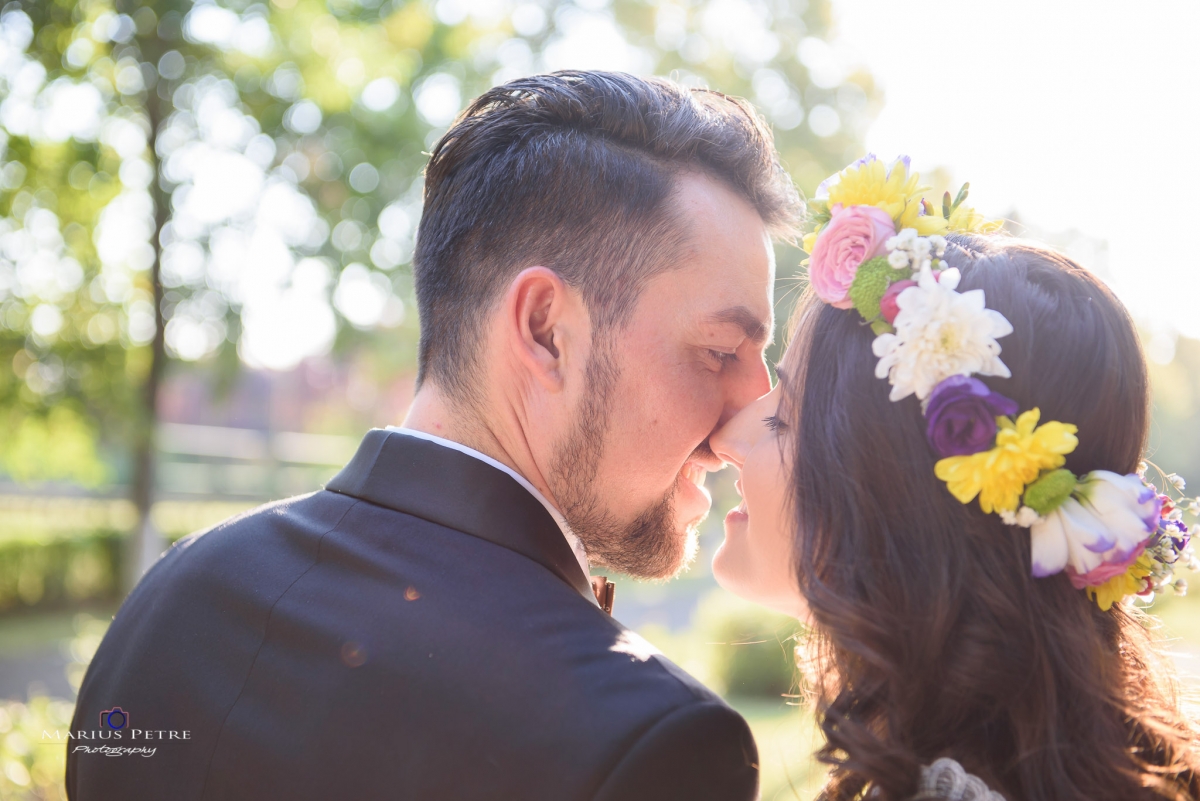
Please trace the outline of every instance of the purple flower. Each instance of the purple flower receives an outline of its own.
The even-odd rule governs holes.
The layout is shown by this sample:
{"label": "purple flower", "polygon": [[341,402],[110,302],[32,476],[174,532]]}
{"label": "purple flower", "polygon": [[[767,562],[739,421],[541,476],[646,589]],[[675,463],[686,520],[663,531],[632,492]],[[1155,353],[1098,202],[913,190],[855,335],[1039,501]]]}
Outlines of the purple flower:
{"label": "purple flower", "polygon": [[927,420],[927,437],[935,452],[942,457],[973,454],[992,447],[997,429],[995,418],[1001,415],[1013,416],[1019,408],[1016,402],[990,390],[982,381],[968,376],[957,375],[947,378],[936,386],[930,396],[925,413]]}

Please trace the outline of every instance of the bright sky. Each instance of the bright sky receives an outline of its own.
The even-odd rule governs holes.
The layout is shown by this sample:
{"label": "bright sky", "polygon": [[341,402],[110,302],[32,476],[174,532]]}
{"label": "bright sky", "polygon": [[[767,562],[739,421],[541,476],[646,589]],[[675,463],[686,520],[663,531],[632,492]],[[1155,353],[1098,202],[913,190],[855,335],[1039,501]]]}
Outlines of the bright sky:
{"label": "bright sky", "polygon": [[[1101,0],[834,0],[835,47],[804,47],[800,57],[827,86],[836,84],[847,65],[863,65],[882,86],[887,102],[867,135],[867,148],[886,160],[907,153],[921,172],[944,167],[956,181],[971,181],[973,205],[993,217],[1016,212],[1031,229],[1076,244],[1067,250],[1109,280],[1150,335],[1148,354],[1159,362],[1171,359],[1177,332],[1200,339],[1200,244],[1193,239],[1200,226],[1200,46],[1200,0],[1144,0],[1135,4]],[[176,115],[160,140],[169,174],[183,184],[164,257],[164,273],[177,284],[207,276],[243,308],[242,356],[251,364],[283,369],[328,348],[337,326],[327,296],[350,323],[366,329],[400,323],[403,308],[390,292],[387,273],[409,249],[419,198],[397,199],[378,220],[381,237],[371,249],[370,264],[354,264],[338,277],[322,259],[299,259],[291,248],[331,241],[339,250],[353,251],[367,229],[350,219],[327,231],[310,200],[295,190],[296,169],[309,170],[289,157],[275,169],[275,145],[238,106],[230,86],[205,80],[192,92],[191,115]],[[97,239],[110,300],[127,299],[129,338],[141,342],[153,331],[148,302],[132,297],[130,272],[148,266],[151,217],[144,131],[119,112],[101,120],[102,99],[92,83],[54,80],[25,53],[33,37],[29,18],[16,11],[0,23],[0,74],[9,90],[0,105],[0,122],[9,131],[52,141],[101,139],[122,154],[125,191],[104,214]],[[561,36],[538,59],[520,38],[500,46],[498,79],[563,67],[647,70],[647,55],[623,42],[604,0],[578,0],[557,19]],[[37,211],[20,230],[0,229],[0,250],[15,266],[0,261],[0,297],[9,285],[44,300],[33,318],[39,332],[51,337],[64,322],[55,304],[83,273],[65,253],[55,216]],[[177,311],[166,333],[169,348],[184,359],[202,358],[225,337],[222,296],[202,293]],[[760,52],[771,35],[752,0],[705,0],[703,34],[736,51]],[[224,46],[260,51],[271,40],[262,20],[201,3],[186,19],[190,36]],[[510,15],[519,32],[534,32],[546,23],[545,14],[521,0],[437,0],[436,11],[447,23],[472,15]],[[417,110],[434,125],[447,124],[464,100],[456,78],[439,72],[415,87]],[[397,101],[399,88],[389,80],[375,80],[362,89],[362,102],[377,111]],[[294,131],[314,131],[322,117],[316,105],[299,98],[286,117]],[[119,74],[117,90],[134,93],[142,87],[136,65]],[[655,36],[671,40],[671,6],[661,6]],[[349,177],[373,188],[379,179],[374,167],[358,165]],[[815,131],[825,127],[817,106],[805,120]],[[194,241],[207,232],[213,245],[207,256]]]}
{"label": "bright sky", "polygon": [[1152,357],[1169,360],[1174,332],[1200,338],[1200,244],[1193,239],[1200,230],[1200,50],[1200,4],[1191,0],[1145,0],[1135,4],[1098,0],[834,0],[838,50],[843,58],[866,66],[883,88],[887,103],[867,135],[867,148],[885,158],[907,152],[917,170],[946,167],[957,181],[970,180],[973,203],[983,212],[999,217],[1016,209],[1025,223],[1047,231],[1075,230],[1109,243],[1109,280],[1141,324],[1157,334],[1150,347]]}

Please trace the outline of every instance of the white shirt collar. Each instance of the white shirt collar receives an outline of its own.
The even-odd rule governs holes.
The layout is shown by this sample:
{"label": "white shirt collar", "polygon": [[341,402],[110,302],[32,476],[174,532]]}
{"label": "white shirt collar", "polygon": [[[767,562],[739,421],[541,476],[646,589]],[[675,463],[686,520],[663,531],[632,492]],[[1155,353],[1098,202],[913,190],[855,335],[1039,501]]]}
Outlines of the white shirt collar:
{"label": "white shirt collar", "polygon": [[[585,577],[590,576],[590,567],[585,549],[579,538],[574,534],[565,518],[528,480],[506,465],[485,454],[460,443],[410,428],[393,426],[388,426],[386,430],[401,433],[447,447],[477,459],[509,475],[523,487],[545,507],[561,530]],[[598,605],[595,597],[589,592],[586,596]]]}

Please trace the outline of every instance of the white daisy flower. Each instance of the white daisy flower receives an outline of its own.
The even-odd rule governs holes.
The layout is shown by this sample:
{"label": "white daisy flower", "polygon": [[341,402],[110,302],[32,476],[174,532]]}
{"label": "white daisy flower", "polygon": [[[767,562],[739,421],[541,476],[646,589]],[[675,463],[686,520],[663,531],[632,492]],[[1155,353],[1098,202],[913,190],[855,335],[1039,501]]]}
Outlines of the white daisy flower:
{"label": "white daisy flower", "polygon": [[957,269],[947,269],[936,279],[927,267],[918,276],[918,285],[905,289],[896,299],[899,311],[893,323],[896,333],[879,335],[873,342],[873,352],[880,358],[875,371],[877,377],[888,379],[892,386],[889,400],[898,401],[912,394],[924,401],[941,381],[953,375],[985,375],[1010,377],[1011,373],[999,357],[1001,349],[996,340],[1013,332],[1012,325],[1000,313],[986,308],[983,290],[955,292],[961,275]]}

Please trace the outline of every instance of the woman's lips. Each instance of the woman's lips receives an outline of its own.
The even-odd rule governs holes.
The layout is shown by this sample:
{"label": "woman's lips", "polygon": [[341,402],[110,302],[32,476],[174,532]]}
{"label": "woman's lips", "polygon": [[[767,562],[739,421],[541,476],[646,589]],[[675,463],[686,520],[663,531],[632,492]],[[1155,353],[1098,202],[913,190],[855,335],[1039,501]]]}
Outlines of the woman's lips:
{"label": "woman's lips", "polygon": [[741,498],[739,504],[728,513],[726,517],[727,522],[731,519],[739,520],[748,518],[748,513],[744,496],[741,477],[735,481],[735,488]]}

